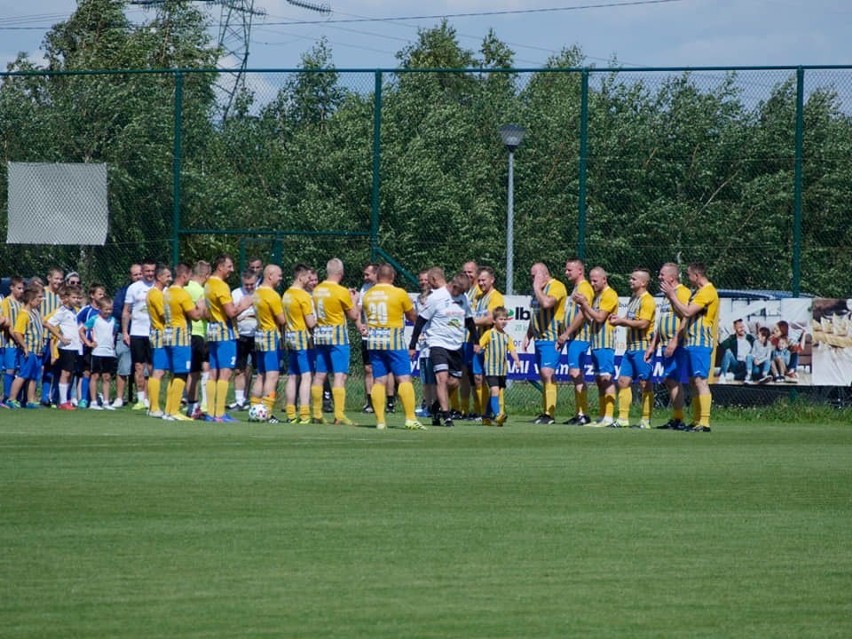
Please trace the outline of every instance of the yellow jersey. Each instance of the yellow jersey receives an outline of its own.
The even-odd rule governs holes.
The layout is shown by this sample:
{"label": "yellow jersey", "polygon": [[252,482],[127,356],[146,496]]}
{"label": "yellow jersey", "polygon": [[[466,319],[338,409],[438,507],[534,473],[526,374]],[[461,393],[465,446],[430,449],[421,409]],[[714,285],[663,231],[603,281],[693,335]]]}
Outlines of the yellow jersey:
{"label": "yellow jersey", "polygon": [[152,286],[146,298],[146,304],[150,320],[150,340],[152,348],[163,348],[165,345],[164,341],[165,315],[165,303],[163,291],[156,286]]}
{"label": "yellow jersey", "polygon": [[228,341],[235,340],[235,318],[228,318],[225,307],[228,303],[232,303],[231,291],[226,282],[216,276],[210,276],[205,285],[205,296],[208,313],[207,336],[208,341]]}
{"label": "yellow jersey", "polygon": [[316,286],[313,292],[313,300],[317,318],[317,325],[314,330],[313,336],[315,345],[344,345],[349,343],[346,312],[352,308],[352,301],[348,289],[335,282],[326,280]]}
{"label": "yellow jersey", "polygon": [[379,283],[370,288],[364,295],[362,305],[365,314],[368,333],[367,338],[367,350],[407,350],[404,334],[405,313],[413,308],[413,303],[406,291],[387,283]]}
{"label": "yellow jersey", "polygon": [[[505,306],[505,299],[502,293],[493,288],[487,294],[480,292],[472,304],[473,314],[475,320],[480,318],[487,317],[488,313],[493,313],[494,309],[501,306]],[[487,329],[480,327],[480,332]]]}
{"label": "yellow jersey", "polygon": [[498,331],[495,327],[485,331],[480,339],[480,345],[483,349],[484,363],[484,372],[485,376],[494,376],[503,377],[507,375],[508,368],[507,359],[507,355],[516,351],[513,341],[507,333]]}
{"label": "yellow jersey", "polygon": [[656,305],[652,295],[646,291],[642,295],[630,297],[625,318],[632,320],[648,320],[649,324],[645,329],[631,327],[627,327],[626,351],[631,351],[646,350],[650,342],[650,338],[654,331],[656,310]]}
{"label": "yellow jersey", "polygon": [[51,291],[48,287],[44,287],[44,296],[39,309],[42,318],[46,319],[62,306],[62,303],[60,295]]}
{"label": "yellow jersey", "polygon": [[[564,326],[566,330],[577,315],[583,316],[582,308],[575,302],[569,298],[566,301],[564,319]],[[575,285],[571,294],[578,293],[585,297],[589,304],[591,305],[595,296],[594,291],[590,283],[585,279]],[[572,338],[578,341],[591,341],[591,328],[590,323],[584,317],[583,322]]]}
{"label": "yellow jersey", "polygon": [[713,348],[716,343],[719,313],[719,296],[713,284],[709,282],[694,292],[690,298],[689,303],[701,306],[703,310],[695,315],[686,319],[686,345]]}
{"label": "yellow jersey", "polygon": [[261,285],[257,287],[253,295],[255,313],[258,324],[255,335],[255,349],[262,352],[277,351],[280,337],[279,327],[276,317],[283,312],[282,299],[275,290],[268,286]]}
{"label": "yellow jersey", "polygon": [[[593,350],[598,349],[614,349],[614,327],[609,323],[608,318],[602,322],[591,322],[591,347]],[[617,293],[611,287],[607,286],[593,298],[592,309],[596,311],[607,311],[610,315],[617,313],[619,301]]]}
{"label": "yellow jersey", "polygon": [[545,286],[543,291],[545,296],[556,298],[556,304],[548,309],[541,308],[537,298],[533,296],[530,306],[531,316],[530,322],[531,330],[531,335],[534,339],[544,341],[556,341],[562,330],[562,322],[565,310],[567,291],[563,283],[558,280],[552,278]]}
{"label": "yellow jersey", "polygon": [[[0,317],[5,317],[8,321],[8,325],[7,329],[10,333],[13,328],[20,310],[22,308],[22,304],[10,295],[10,296],[4,298],[0,303]],[[16,343],[12,340],[8,340],[8,345],[12,347],[16,347]],[[0,344],[5,344],[5,335],[0,335]]]}
{"label": "yellow jersey", "polygon": [[[655,330],[659,336],[659,343],[664,346],[672,339],[677,337],[678,333],[678,329],[681,318],[675,311],[668,297],[664,297],[659,306],[657,316],[657,321]],[[690,290],[682,283],[678,283],[675,292],[676,298],[683,304],[688,305],[691,294]]]}
{"label": "yellow jersey", "polygon": [[16,318],[13,330],[23,336],[23,340],[29,353],[39,355],[41,355],[44,347],[44,335],[45,331],[42,319],[38,310],[29,310],[22,305]]}
{"label": "yellow jersey", "polygon": [[163,292],[165,317],[165,345],[170,346],[190,346],[190,327],[187,313],[196,308],[189,293],[182,286],[172,285]]}
{"label": "yellow jersey", "polygon": [[306,322],[306,316],[315,315],[312,298],[305,290],[291,286],[282,297],[282,307],[287,321],[285,333],[285,342],[287,347],[293,350],[305,350],[311,347],[310,339],[311,335]]}

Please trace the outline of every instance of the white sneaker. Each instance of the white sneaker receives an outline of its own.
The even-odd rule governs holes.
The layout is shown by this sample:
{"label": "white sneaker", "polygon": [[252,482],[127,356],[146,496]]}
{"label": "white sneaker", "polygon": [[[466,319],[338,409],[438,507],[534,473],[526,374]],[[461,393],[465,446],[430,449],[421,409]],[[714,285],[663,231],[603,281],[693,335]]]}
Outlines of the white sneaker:
{"label": "white sneaker", "polygon": [[734,374],[732,373],[726,373],[724,376],[725,381],[728,382],[733,382],[735,378]]}
{"label": "white sneaker", "polygon": [[158,418],[162,418],[164,414],[162,410],[153,411],[149,410],[148,409],[147,414],[149,417]]}
{"label": "white sneaker", "polygon": [[613,423],[613,419],[610,417],[602,417],[588,425],[590,426],[599,428],[610,427]]}
{"label": "white sneaker", "polygon": [[639,424],[639,428],[642,429],[651,429],[651,425],[649,421],[647,420],[641,420]]}
{"label": "white sneaker", "polygon": [[384,423],[377,423],[376,427],[378,431],[379,430],[385,430],[386,428],[386,424]]}
{"label": "white sneaker", "polygon": [[171,415],[167,414],[163,414],[161,417],[162,420],[167,421],[175,421],[175,418]]}
{"label": "white sneaker", "polygon": [[89,410],[104,410],[104,408],[98,404],[96,403],[89,406]]}
{"label": "white sneaker", "polygon": [[111,407],[114,409],[120,408],[124,406],[124,403],[122,398],[117,398],[112,402]]}

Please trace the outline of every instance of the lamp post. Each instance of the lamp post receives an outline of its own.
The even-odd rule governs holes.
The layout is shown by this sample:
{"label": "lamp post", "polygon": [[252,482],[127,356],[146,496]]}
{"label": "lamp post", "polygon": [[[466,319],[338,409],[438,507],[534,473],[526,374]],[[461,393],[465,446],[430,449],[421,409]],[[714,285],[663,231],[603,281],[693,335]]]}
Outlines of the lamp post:
{"label": "lamp post", "polygon": [[507,243],[506,266],[506,295],[513,295],[513,286],[514,222],[513,201],[514,179],[514,152],[522,142],[526,130],[518,125],[508,124],[500,127],[499,131],[503,143],[509,154],[508,191],[507,222]]}

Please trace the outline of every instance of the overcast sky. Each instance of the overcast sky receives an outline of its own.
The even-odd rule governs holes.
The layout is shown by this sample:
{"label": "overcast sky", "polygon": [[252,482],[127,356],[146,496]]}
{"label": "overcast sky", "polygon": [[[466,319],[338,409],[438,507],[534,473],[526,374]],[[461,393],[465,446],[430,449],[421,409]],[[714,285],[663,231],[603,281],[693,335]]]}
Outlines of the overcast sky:
{"label": "overcast sky", "polygon": [[[602,67],[615,58],[622,66],[727,66],[852,64],[852,3],[848,0],[649,0],[474,0],[328,0],[332,13],[325,15],[289,5],[285,0],[255,0],[254,6],[266,12],[254,20],[249,66],[256,68],[292,68],[316,40],[325,35],[331,46],[337,68],[391,68],[398,65],[394,54],[416,38],[417,29],[434,26],[442,15],[473,13],[480,15],[449,17],[464,47],[476,50],[488,29],[493,27],[498,37],[513,47],[517,67],[538,67],[563,47],[578,44],[589,62]],[[75,0],[0,0],[0,62],[4,67],[21,50],[40,60],[39,46],[49,26],[68,17],[76,6]],[[139,7],[129,7],[128,16],[140,22],[147,13]],[[220,20],[219,9],[205,5],[215,24]],[[364,18],[400,18],[392,21],[351,21]],[[320,6],[323,0],[302,0]]]}

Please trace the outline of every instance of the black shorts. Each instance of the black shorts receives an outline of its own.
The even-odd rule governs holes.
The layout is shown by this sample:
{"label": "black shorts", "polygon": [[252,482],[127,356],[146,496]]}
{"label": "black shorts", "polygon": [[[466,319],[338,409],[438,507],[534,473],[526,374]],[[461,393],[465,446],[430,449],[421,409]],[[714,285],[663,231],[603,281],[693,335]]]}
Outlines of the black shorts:
{"label": "black shorts", "polygon": [[361,353],[363,365],[364,367],[371,366],[368,352],[367,347],[367,338],[362,338],[361,343]]}
{"label": "black shorts", "polygon": [[207,342],[202,336],[196,335],[191,335],[191,356],[190,373],[197,373],[202,371],[203,364],[208,362],[208,357],[209,355]]}
{"label": "black shorts", "polygon": [[153,363],[152,358],[152,349],[149,337],[137,336],[130,336],[130,345],[131,361],[133,365],[140,364],[145,364],[150,365]]}
{"label": "black shorts", "polygon": [[55,364],[55,367],[62,371],[70,372],[72,373],[76,371],[77,367],[77,361],[78,353],[76,350],[64,349],[59,349],[59,356]]}
{"label": "black shorts", "polygon": [[83,372],[90,372],[91,368],[91,363],[92,349],[87,346],[83,346],[83,353],[78,358],[78,371]]}
{"label": "black shorts", "polygon": [[462,378],[462,368],[463,358],[462,349],[450,350],[439,347],[430,347],[430,360],[434,373],[446,372],[451,376],[457,378]]}
{"label": "black shorts", "polygon": [[486,385],[490,388],[494,387],[498,387],[502,389],[506,388],[506,376],[485,376]]}
{"label": "black shorts", "polygon": [[92,355],[91,360],[91,374],[105,374],[114,375],[116,371],[117,361],[116,357],[112,356],[102,356]]}
{"label": "black shorts", "polygon": [[245,370],[250,359],[253,370],[257,368],[257,355],[255,351],[255,340],[253,336],[239,336],[237,342],[237,350],[235,370]]}

